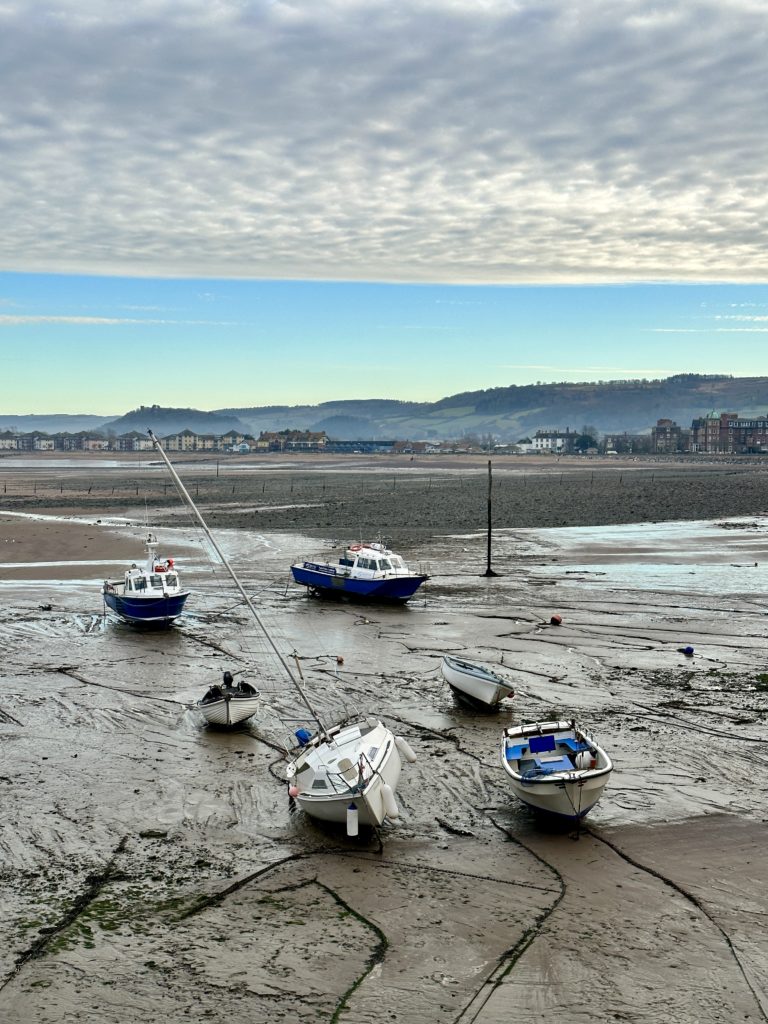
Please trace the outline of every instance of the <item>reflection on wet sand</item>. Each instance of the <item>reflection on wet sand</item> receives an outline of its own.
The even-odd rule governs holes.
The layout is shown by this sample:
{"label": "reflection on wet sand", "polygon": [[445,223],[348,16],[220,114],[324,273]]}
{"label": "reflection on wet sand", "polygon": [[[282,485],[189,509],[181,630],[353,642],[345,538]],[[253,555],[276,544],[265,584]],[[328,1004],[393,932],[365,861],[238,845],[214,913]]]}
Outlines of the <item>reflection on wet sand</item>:
{"label": "reflection on wet sand", "polygon": [[[291,1022],[310,1014],[318,1020],[497,1022],[584,1020],[766,1020],[764,810],[766,716],[768,712],[764,586],[760,567],[694,588],[674,558],[681,551],[705,582],[711,567],[760,558],[764,525],[688,523],[671,544],[662,523],[637,534],[646,548],[667,552],[669,587],[651,589],[641,572],[612,576],[638,561],[622,532],[512,531],[498,537],[497,580],[482,579],[484,536],[436,537],[420,548],[436,571],[424,594],[404,609],[312,601],[289,582],[288,568],[298,548],[319,548],[331,538],[225,530],[225,543],[287,653],[296,651],[312,694],[326,713],[378,713],[404,736],[420,758],[400,782],[401,821],[353,842],[340,831],[316,826],[290,804],[283,776],[287,713],[259,715],[239,732],[212,734],[191,706],[224,668],[262,666],[247,677],[279,705],[281,693],[266,652],[253,647],[241,609],[219,596],[190,530],[188,554],[178,556],[197,598],[180,624],[164,633],[141,633],[102,614],[99,574],[84,580],[86,544],[117,561],[131,555],[137,536],[100,524],[0,518],[0,538],[45,548],[45,579],[4,578],[1,624],[0,741],[5,814],[1,827],[3,919],[0,970],[1,1016],[22,1022],[185,1020]],[[570,716],[586,719],[616,764],[609,786],[581,832],[546,827],[514,801],[497,759],[502,725]],[[502,668],[516,690],[497,714],[474,712],[455,702],[438,669],[445,651]],[[78,578],[62,580],[55,564],[72,558]],[[598,564],[608,575],[584,580]]]}

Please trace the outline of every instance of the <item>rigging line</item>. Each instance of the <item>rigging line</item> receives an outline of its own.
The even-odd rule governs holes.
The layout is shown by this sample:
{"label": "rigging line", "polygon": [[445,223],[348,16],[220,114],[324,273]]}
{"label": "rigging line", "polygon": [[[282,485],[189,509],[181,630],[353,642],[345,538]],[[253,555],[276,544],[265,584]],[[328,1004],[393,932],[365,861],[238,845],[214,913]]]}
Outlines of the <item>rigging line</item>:
{"label": "rigging line", "polygon": [[268,632],[260,616],[220,547],[208,528],[162,447],[152,431],[148,429],[148,434],[156,450],[166,464],[173,478],[189,506],[193,511],[197,519],[229,574],[236,588],[240,593],[289,679],[300,696],[303,702],[324,733],[327,731],[290,668],[287,662]]}

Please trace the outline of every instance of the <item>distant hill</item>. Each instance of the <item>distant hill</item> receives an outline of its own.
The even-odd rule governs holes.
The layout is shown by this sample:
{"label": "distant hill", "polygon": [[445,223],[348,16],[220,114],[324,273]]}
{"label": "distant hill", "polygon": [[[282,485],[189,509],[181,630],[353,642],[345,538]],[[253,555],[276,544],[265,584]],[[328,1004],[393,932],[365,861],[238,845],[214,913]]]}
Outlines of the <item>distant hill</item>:
{"label": "distant hill", "polygon": [[425,439],[490,434],[503,441],[515,441],[542,428],[580,429],[587,424],[601,432],[646,432],[662,417],[671,418],[682,426],[690,426],[692,419],[714,411],[736,412],[743,416],[768,414],[768,377],[738,378],[716,375],[683,374],[660,380],[611,381],[595,383],[565,383],[510,386],[457,394],[432,403],[415,403],[384,400],[362,400],[327,402],[314,406],[276,406],[218,410],[219,414],[235,415],[256,434],[261,430],[298,429],[324,430],[337,439],[394,438]]}
{"label": "distant hill", "polygon": [[712,412],[733,412],[743,416],[768,415],[768,377],[737,378],[723,375],[683,374],[660,380],[609,381],[594,383],[560,383],[502,387],[456,394],[430,404],[383,399],[331,401],[315,405],[244,407],[206,411],[145,406],[117,418],[55,415],[17,416],[0,414],[0,429],[55,431],[99,430],[116,434],[153,429],[160,437],[187,428],[199,433],[223,434],[232,429],[257,436],[261,431],[290,429],[323,430],[333,439],[449,439],[490,434],[500,440],[513,442],[542,428],[580,429],[587,424],[602,434],[613,432],[647,433],[659,418],[670,418],[686,428],[693,418]]}
{"label": "distant hill", "polygon": [[8,430],[18,433],[30,433],[36,431],[49,434],[61,432],[75,433],[79,431],[98,431],[112,416],[53,414],[35,414],[19,415],[0,413],[0,432]]}
{"label": "distant hill", "polygon": [[165,408],[155,405],[148,407],[142,406],[116,419],[102,423],[101,431],[120,435],[134,430],[144,434],[149,427],[159,437],[189,429],[197,433],[223,434],[233,429],[243,433],[251,432],[249,428],[234,415],[216,412],[208,412],[187,408]]}
{"label": "distant hill", "polygon": [[278,406],[223,409],[216,412],[235,416],[248,425],[250,432],[256,435],[261,431],[286,429],[325,430],[330,438],[353,440],[405,435],[390,435],[394,425],[404,420],[417,422],[422,413],[426,414],[431,408],[430,404],[381,399],[354,399],[327,402],[312,406]]}

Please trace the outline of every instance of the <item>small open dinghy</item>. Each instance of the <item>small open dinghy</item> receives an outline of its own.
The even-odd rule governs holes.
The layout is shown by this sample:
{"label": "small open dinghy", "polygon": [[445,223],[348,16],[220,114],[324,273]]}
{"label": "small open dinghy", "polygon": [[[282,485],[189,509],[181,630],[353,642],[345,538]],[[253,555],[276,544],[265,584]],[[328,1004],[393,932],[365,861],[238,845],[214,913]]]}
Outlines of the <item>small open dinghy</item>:
{"label": "small open dinghy", "polygon": [[535,810],[573,820],[583,818],[599,799],[607,783],[613,766],[609,757],[590,735],[573,721],[553,721],[506,728],[502,733],[501,756],[502,765],[510,780],[512,789],[519,799]]}
{"label": "small open dinghy", "polygon": [[231,672],[224,672],[222,684],[212,685],[196,705],[209,724],[227,728],[235,726],[249,719],[258,709],[260,697],[259,691],[250,684],[243,681],[235,683]]}
{"label": "small open dinghy", "polygon": [[485,666],[469,662],[444,654],[441,666],[442,675],[456,696],[472,704],[488,707],[494,707],[503,699],[514,695],[514,690],[508,681]]}

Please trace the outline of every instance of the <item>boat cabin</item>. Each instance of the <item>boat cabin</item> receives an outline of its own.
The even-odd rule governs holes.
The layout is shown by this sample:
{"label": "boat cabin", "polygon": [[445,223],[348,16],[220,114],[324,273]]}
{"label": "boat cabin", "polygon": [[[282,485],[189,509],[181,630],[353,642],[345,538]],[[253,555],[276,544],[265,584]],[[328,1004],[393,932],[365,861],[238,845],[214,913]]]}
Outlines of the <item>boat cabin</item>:
{"label": "boat cabin", "polygon": [[400,575],[409,572],[408,567],[401,557],[379,544],[353,545],[345,550],[344,556],[339,559],[339,564],[348,568],[365,572]]}

